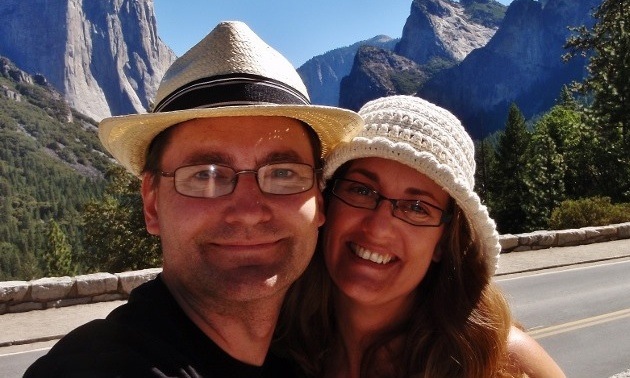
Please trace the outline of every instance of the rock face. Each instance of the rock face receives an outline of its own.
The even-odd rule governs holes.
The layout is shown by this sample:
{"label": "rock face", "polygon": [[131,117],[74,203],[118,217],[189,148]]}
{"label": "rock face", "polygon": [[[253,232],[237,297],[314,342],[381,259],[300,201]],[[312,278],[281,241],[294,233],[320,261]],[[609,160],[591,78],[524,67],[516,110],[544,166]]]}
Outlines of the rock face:
{"label": "rock face", "polygon": [[98,121],[106,116],[143,112],[149,108],[163,74],[175,58],[174,53],[158,38],[152,0],[28,0],[2,0],[0,4],[0,54],[8,57],[19,67],[32,74],[43,74],[54,87],[62,93],[72,107]]}
{"label": "rock face", "polygon": [[368,40],[358,42],[350,46],[336,49],[315,57],[309,60],[297,69],[305,84],[308,89],[310,98],[312,103],[323,105],[337,106],[339,102],[340,83],[343,77],[349,74],[351,70],[355,56],[359,47],[365,45],[379,47],[388,50],[393,50],[398,40],[385,36],[381,35]]}
{"label": "rock face", "polygon": [[351,74],[343,78],[341,82],[339,106],[356,111],[369,100],[385,96],[400,94],[413,94],[417,88],[427,77],[418,64],[411,60],[386,50],[369,46],[362,46],[357,52]]}
{"label": "rock face", "polygon": [[414,61],[419,64],[426,64],[435,58],[458,62],[462,60],[474,49],[484,46],[496,32],[496,26],[488,26],[472,19],[462,4],[446,0],[414,0],[411,7],[411,11],[403,30],[402,37],[395,49],[396,53]]}
{"label": "rock face", "polygon": [[545,2],[530,0],[515,0],[510,6],[501,27],[487,45],[470,53],[459,65],[436,74],[419,90],[419,95],[450,110],[458,116],[474,136],[481,137],[503,127],[510,103],[515,102],[527,118],[548,110],[559,95],[563,85],[584,78],[585,59],[574,59],[567,64],[560,58],[565,52],[563,47],[570,34],[567,26],[592,25],[591,11],[602,1],[598,0],[573,1],[569,0],[549,0]]}
{"label": "rock face", "polygon": [[[395,53],[377,52],[373,50],[364,50],[362,55],[357,54],[352,70],[341,83],[339,105],[356,111],[367,101],[386,95],[401,94],[415,94],[424,82],[436,72],[456,64],[466,57],[471,51],[486,44],[496,31],[496,25],[483,19],[473,18],[464,5],[448,0],[414,0],[411,7],[411,13],[405,24],[402,37],[394,49]],[[501,11],[505,8],[497,3],[492,5]],[[469,6],[475,6],[479,1],[469,1]]]}

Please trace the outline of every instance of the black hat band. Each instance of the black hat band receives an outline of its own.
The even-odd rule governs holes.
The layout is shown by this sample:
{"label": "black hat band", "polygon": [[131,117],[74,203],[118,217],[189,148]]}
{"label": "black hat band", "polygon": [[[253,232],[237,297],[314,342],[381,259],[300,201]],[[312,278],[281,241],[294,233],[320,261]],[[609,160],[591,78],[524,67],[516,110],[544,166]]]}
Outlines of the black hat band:
{"label": "black hat band", "polygon": [[257,75],[237,74],[217,76],[209,78],[203,78],[187,84],[172,93],[157,104],[153,112],[155,113],[197,108],[207,108],[242,105],[283,104],[310,105],[310,101],[301,93],[293,88],[281,82]]}

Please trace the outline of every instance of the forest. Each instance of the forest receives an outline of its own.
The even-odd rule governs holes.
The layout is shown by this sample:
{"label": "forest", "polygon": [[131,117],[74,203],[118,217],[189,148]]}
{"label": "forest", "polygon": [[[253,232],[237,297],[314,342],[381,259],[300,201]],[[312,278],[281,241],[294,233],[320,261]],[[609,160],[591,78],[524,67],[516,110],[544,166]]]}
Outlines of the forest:
{"label": "forest", "polygon": [[[160,266],[159,239],[147,234],[144,226],[138,180],[112,161],[97,139],[97,122],[72,110],[41,76],[28,80],[4,58],[0,58],[0,133],[0,281],[32,279],[47,276],[75,275],[101,271],[116,272]],[[588,73],[582,82],[573,83],[558,94],[556,105],[545,113],[526,120],[515,103],[510,106],[504,129],[476,143],[476,189],[503,234],[610,224],[630,221],[630,111],[630,2],[604,0],[594,14],[596,22],[592,28],[576,27],[566,44],[565,61],[579,55],[589,57]]]}

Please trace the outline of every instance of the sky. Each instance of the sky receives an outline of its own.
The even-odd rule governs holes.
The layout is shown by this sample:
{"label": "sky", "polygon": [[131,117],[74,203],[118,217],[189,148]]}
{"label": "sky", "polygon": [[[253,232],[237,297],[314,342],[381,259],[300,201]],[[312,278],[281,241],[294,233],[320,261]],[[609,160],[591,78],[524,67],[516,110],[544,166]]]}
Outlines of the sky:
{"label": "sky", "polygon": [[[204,37],[221,21],[238,20],[247,23],[251,29],[270,45],[280,52],[297,68],[311,58],[337,48],[344,47],[380,35],[387,35],[393,38],[399,38],[410,11],[412,0],[268,0],[154,0],[158,35],[179,57]],[[504,4],[508,4],[513,0],[498,0]]]}

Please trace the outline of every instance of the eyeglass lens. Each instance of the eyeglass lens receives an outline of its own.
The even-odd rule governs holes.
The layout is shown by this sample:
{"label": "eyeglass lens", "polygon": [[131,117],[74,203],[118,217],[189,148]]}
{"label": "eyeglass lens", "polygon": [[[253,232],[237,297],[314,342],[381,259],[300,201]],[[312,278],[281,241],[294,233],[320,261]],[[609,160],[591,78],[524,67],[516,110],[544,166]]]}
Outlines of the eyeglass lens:
{"label": "eyeglass lens", "polygon": [[176,191],[184,196],[210,198],[220,197],[232,193],[237,185],[239,175],[247,173],[255,174],[259,188],[264,193],[285,195],[301,193],[312,188],[314,181],[314,170],[311,165],[299,163],[275,163],[262,166],[255,170],[248,170],[236,171],[231,167],[215,164],[207,164],[178,167],[173,174],[161,173],[168,177],[174,177]]}
{"label": "eyeglass lens", "polygon": [[435,206],[420,200],[404,199],[391,199],[383,196],[378,192],[372,189],[366,184],[356,181],[344,179],[337,179],[334,184],[333,190],[333,194],[347,204],[354,207],[374,210],[382,200],[389,201],[392,205],[392,215],[410,224],[420,226],[439,226],[443,220],[443,211]]}

